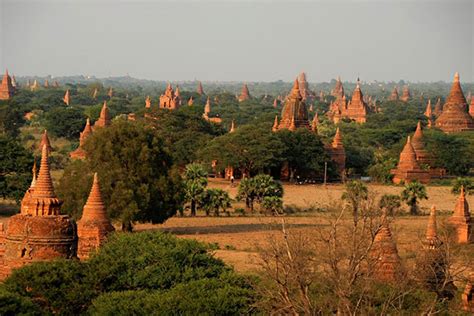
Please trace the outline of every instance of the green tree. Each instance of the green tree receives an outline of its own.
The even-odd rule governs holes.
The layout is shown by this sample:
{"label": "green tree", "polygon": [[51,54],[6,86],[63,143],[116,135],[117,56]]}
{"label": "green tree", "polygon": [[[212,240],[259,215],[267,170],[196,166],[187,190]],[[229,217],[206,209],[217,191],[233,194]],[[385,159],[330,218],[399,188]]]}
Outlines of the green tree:
{"label": "green tree", "polygon": [[246,207],[250,212],[254,212],[254,202],[262,203],[265,197],[283,197],[283,188],[280,182],[274,180],[270,175],[261,174],[251,178],[246,178],[240,181],[238,189],[237,200],[245,200]]}
{"label": "green tree", "polygon": [[293,180],[295,175],[298,174],[307,176],[309,173],[322,176],[324,172],[324,163],[330,161],[330,160],[322,142],[318,135],[304,128],[294,131],[282,130],[275,134],[283,144],[282,160],[288,163],[288,165],[290,172],[290,180]]}
{"label": "green tree", "polygon": [[207,178],[207,173],[201,164],[193,163],[187,165],[184,176],[185,180],[185,196],[186,202],[190,203],[191,212],[191,216],[196,216],[196,208],[202,198],[203,193],[204,193],[208,183]]}
{"label": "green tree", "polygon": [[226,274],[219,278],[202,279],[178,285],[170,290],[164,291],[148,291],[144,290],[136,291],[113,292],[102,295],[93,301],[89,313],[95,315],[117,315],[121,314],[138,315],[155,315],[160,314],[164,315],[168,314],[183,315],[243,315],[252,314],[253,309],[252,305],[256,300],[256,296],[254,291],[249,284],[240,277]]}
{"label": "green tree", "polygon": [[116,233],[109,236],[108,241],[86,262],[74,260],[59,260],[48,262],[36,262],[15,270],[0,287],[0,310],[3,315],[11,315],[2,311],[14,311],[19,314],[27,308],[35,316],[40,308],[42,314],[74,315],[89,314],[100,314],[116,311],[120,314],[133,314],[133,310],[138,314],[175,314],[177,310],[187,314],[199,311],[200,314],[215,314],[224,315],[248,310],[257,297],[248,280],[236,274],[220,260],[213,257],[209,252],[208,246],[193,240],[179,239],[167,233],[149,231],[132,234]]}
{"label": "green tree", "polygon": [[217,168],[223,170],[226,166],[231,166],[235,169],[239,169],[243,174],[249,176],[279,165],[283,150],[283,146],[281,142],[274,133],[271,132],[271,127],[264,125],[247,125],[237,128],[234,133],[230,133],[215,138],[200,152],[199,156],[205,161],[210,162],[217,159]]}
{"label": "green tree", "polygon": [[44,314],[38,306],[34,304],[32,300],[26,297],[21,296],[15,293],[12,293],[5,289],[5,287],[0,285],[0,315],[32,315],[30,316],[42,315]]}
{"label": "green tree", "polygon": [[221,189],[207,189],[204,193],[202,198],[201,205],[205,212],[208,217],[212,211],[215,216],[219,216],[219,212],[221,209],[224,213],[227,208],[231,207],[231,199],[228,193]]}
{"label": "green tree", "polygon": [[16,137],[19,135],[19,130],[21,126],[25,124],[25,120],[21,111],[7,104],[0,104],[0,134],[8,134],[9,136]]}
{"label": "green tree", "polygon": [[381,198],[379,202],[379,208],[384,211],[387,215],[392,216],[398,211],[401,206],[400,196],[391,194],[384,194]]}
{"label": "green tree", "polygon": [[474,192],[474,181],[473,181],[469,178],[463,178],[459,177],[453,181],[453,186],[451,192],[451,193],[456,194],[460,194],[461,188],[462,187],[464,187],[464,190],[466,195],[473,194]]}
{"label": "green tree", "polygon": [[6,199],[7,198],[13,199],[18,203],[29,186],[32,176],[31,170],[33,163],[33,155],[28,151],[15,139],[5,135],[0,134],[0,190],[2,198]]}
{"label": "green tree", "polygon": [[368,199],[368,189],[366,185],[362,182],[357,180],[353,180],[345,184],[345,191],[342,195],[342,199],[348,202],[352,211],[353,216],[354,220],[354,225],[356,226],[358,221],[359,211],[361,204]]}
{"label": "green tree", "polygon": [[81,131],[83,130],[85,123],[87,117],[84,114],[82,109],[74,107],[57,107],[48,111],[44,114],[43,121],[44,126],[48,131],[52,135],[58,137],[64,137],[70,140],[77,140]]}
{"label": "green tree", "polygon": [[406,202],[410,209],[410,215],[418,215],[419,213],[418,204],[418,200],[424,199],[428,199],[428,198],[425,186],[417,181],[413,181],[405,185],[404,189],[401,194],[401,199]]}
{"label": "green tree", "polygon": [[[82,180],[74,185],[78,191],[75,195],[68,186],[73,184],[78,172],[88,175],[98,172],[101,183],[101,190],[110,218],[118,220],[122,223],[122,230],[131,230],[133,221],[161,223],[181,209],[184,198],[183,183],[177,169],[173,167],[172,159],[164,148],[163,142],[152,128],[147,127],[137,122],[117,121],[107,128],[98,129],[88,138],[84,147],[87,153],[87,159],[85,164],[77,167],[73,170],[64,174],[60,182],[61,188],[57,191],[62,193],[61,198],[65,200],[72,199],[85,201],[91,185]],[[79,206],[81,201],[73,205]],[[67,212],[75,212],[68,208]],[[83,196],[77,196],[80,191]],[[81,211],[76,209],[77,214]]]}
{"label": "green tree", "polygon": [[283,211],[283,201],[281,197],[275,196],[267,196],[265,197],[264,197],[262,202],[261,205],[263,209],[266,213],[270,213],[274,215],[281,214]]}

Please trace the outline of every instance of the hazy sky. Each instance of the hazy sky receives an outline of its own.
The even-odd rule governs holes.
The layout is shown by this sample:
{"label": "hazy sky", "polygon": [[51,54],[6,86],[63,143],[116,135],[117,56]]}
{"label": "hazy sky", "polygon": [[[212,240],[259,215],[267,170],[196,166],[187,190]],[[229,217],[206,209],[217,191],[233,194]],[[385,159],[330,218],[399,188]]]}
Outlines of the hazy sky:
{"label": "hazy sky", "polygon": [[94,75],[100,77],[128,75],[139,78],[162,80],[181,80],[270,81],[279,80],[290,81],[301,71],[306,71],[310,82],[328,81],[340,74],[344,80],[353,81],[358,75],[364,80],[395,80],[426,81],[451,80],[455,71],[460,71],[462,82],[474,81],[474,0],[416,1],[288,1],[118,1],[0,0],[0,67],[18,75],[51,75],[55,76],[79,74]]}

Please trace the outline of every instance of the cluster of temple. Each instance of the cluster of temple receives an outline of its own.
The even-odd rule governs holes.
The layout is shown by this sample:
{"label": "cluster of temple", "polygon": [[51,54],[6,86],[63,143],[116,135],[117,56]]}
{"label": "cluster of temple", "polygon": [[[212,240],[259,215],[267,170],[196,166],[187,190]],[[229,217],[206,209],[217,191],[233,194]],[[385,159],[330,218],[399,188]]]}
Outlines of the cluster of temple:
{"label": "cluster of temple", "polygon": [[[286,99],[281,112],[281,116],[280,121],[276,115],[272,130],[275,132],[284,129],[294,131],[299,128],[305,128],[312,131],[317,134],[318,128],[318,115],[315,114],[310,124],[306,103],[301,93],[300,87],[301,77],[298,77],[295,81],[292,89]],[[327,145],[326,146],[326,150],[335,164],[338,172],[342,177],[344,173],[346,156],[341,133],[339,129],[337,129],[332,143]],[[289,174],[286,170],[282,170],[282,180],[288,179]]]}
{"label": "cluster of temple", "polygon": [[[426,150],[423,138],[423,130],[419,121],[416,130],[412,138],[408,137],[405,145],[401,153],[397,167],[390,172],[394,175],[393,182],[397,184],[418,181],[422,183],[429,183],[432,178],[444,177],[446,173],[445,169],[435,167],[435,156]],[[436,120],[435,126],[447,133],[470,131],[474,130],[474,120],[468,111],[468,105],[460,85],[459,74],[455,73],[454,80],[451,90],[443,107],[439,98],[433,110],[429,100],[424,114],[428,119],[428,127],[433,126],[433,120]],[[474,108],[474,101],[470,107]]]}
{"label": "cluster of temple", "polygon": [[353,92],[351,100],[347,100],[342,82],[338,76],[335,87],[330,93],[335,97],[335,100],[331,102],[327,115],[334,123],[338,123],[343,119],[348,119],[354,121],[358,123],[365,123],[366,121],[367,114],[370,108],[369,107],[365,100],[361,90],[359,81],[357,81],[356,87]]}
{"label": "cluster of temple", "polygon": [[[448,268],[446,254],[442,249],[443,241],[439,238],[437,230],[436,208],[433,206],[431,209],[425,236],[422,242],[423,247],[416,260],[416,279],[429,289],[438,292],[438,295],[453,297],[457,291],[453,281],[446,272]],[[394,283],[402,281],[406,276],[402,262],[398,253],[396,242],[393,238],[388,219],[384,216],[380,227],[375,236],[369,255],[369,273],[375,280],[383,282]],[[448,220],[455,233],[455,238],[457,242],[463,244],[470,243],[474,243],[474,219],[470,217],[469,208],[465,195],[464,189],[462,189],[455,206],[454,213]],[[462,307],[465,311],[474,312],[474,272],[467,276],[467,282],[464,290],[462,294]],[[440,287],[443,291],[439,292]]]}
{"label": "cluster of temple", "polygon": [[104,101],[100,114],[99,118],[92,127],[89,118],[87,118],[84,130],[80,133],[79,144],[78,148],[70,153],[70,157],[73,159],[86,159],[86,152],[84,149],[84,145],[86,140],[96,129],[106,127],[110,125],[111,121],[109,110],[107,106],[107,101]]}
{"label": "cluster of temple", "polygon": [[33,167],[33,179],[21,202],[21,212],[11,217],[8,221],[6,228],[0,223],[0,280],[5,278],[15,269],[33,262],[48,261],[60,258],[69,259],[78,258],[82,260],[88,259],[91,254],[106,241],[107,235],[114,230],[106,214],[106,210],[100,192],[99,179],[95,173],[91,190],[83,210],[82,217],[77,223],[67,215],[61,214],[62,201],[56,196],[50,172],[48,159],[49,151],[46,145],[43,145],[39,174]]}

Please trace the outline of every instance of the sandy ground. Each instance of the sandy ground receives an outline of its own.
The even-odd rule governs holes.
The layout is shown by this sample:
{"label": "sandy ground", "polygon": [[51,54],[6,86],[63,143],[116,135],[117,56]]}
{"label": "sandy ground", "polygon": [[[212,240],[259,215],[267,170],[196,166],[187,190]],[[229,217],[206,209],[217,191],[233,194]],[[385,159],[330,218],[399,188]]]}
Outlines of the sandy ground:
{"label": "sandy ground", "polygon": [[[186,217],[173,217],[161,225],[139,224],[134,228],[138,231],[147,230],[160,230],[175,234],[181,238],[190,238],[209,243],[216,244],[215,255],[242,272],[258,271],[259,267],[259,248],[266,247],[270,238],[280,232],[283,221],[287,228],[295,233],[313,235],[328,225],[328,214],[316,212],[299,213],[294,216],[273,217],[269,216],[253,216],[209,217],[199,216],[194,218]],[[297,206],[302,209],[322,207],[339,201],[343,190],[343,185],[285,185],[284,204]],[[409,260],[414,258],[421,242],[427,222],[428,216],[402,216],[395,219],[392,225],[392,231],[402,258]],[[450,194],[450,187],[429,187],[427,189],[429,199],[420,202],[422,210],[427,213],[431,205],[436,205],[438,209],[442,211],[439,217],[441,223],[448,217],[444,212],[452,211],[456,202],[457,196]],[[369,190],[379,197],[383,194],[399,194],[403,187],[373,185],[369,185]],[[226,189],[233,198],[237,192],[237,187],[231,187],[228,181],[216,179],[210,179],[210,187]],[[6,222],[8,216],[2,217],[2,213],[7,214],[12,205],[2,204],[0,210],[0,222]],[[470,205],[474,205],[474,196],[469,196],[468,200]],[[468,251],[474,254],[474,245],[468,245]],[[236,203],[233,207],[243,207],[242,203]]]}

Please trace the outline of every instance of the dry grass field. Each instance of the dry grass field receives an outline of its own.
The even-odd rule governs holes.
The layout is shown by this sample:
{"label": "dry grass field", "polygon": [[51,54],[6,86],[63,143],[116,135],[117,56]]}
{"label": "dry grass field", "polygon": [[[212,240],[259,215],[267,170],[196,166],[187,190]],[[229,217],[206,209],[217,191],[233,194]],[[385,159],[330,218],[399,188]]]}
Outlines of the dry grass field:
{"label": "dry grass field", "polygon": [[[186,217],[173,217],[161,225],[139,224],[135,227],[137,231],[154,229],[170,232],[181,238],[190,238],[209,243],[216,244],[215,255],[235,267],[237,271],[248,272],[257,271],[259,267],[259,261],[258,248],[266,246],[271,236],[280,232],[282,221],[293,233],[313,234],[327,225],[330,214],[312,211],[296,213],[292,216],[265,216],[256,214],[248,216],[238,216],[231,213],[231,216],[211,217],[198,216],[194,218]],[[292,205],[301,210],[323,208],[338,201],[344,189],[342,184],[325,186],[321,185],[285,185],[284,205]],[[401,216],[396,218],[392,226],[393,233],[397,243],[401,257],[409,261],[414,258],[416,251],[420,244],[427,222],[428,216]],[[431,205],[436,205],[441,214],[439,219],[440,223],[448,217],[447,213],[453,210],[457,197],[450,193],[450,187],[427,186],[429,199],[421,202],[422,210],[427,213]],[[369,190],[379,197],[384,194],[399,194],[403,187],[375,185],[369,184]],[[221,179],[210,179],[209,187],[225,189],[234,198],[237,192],[237,186],[231,187],[229,182]],[[0,222],[5,222],[10,214],[13,204],[3,204],[0,210]],[[468,245],[468,250],[474,254],[474,245]],[[468,197],[470,205],[474,205],[474,197]],[[242,203],[235,203],[234,208],[243,207]]]}

